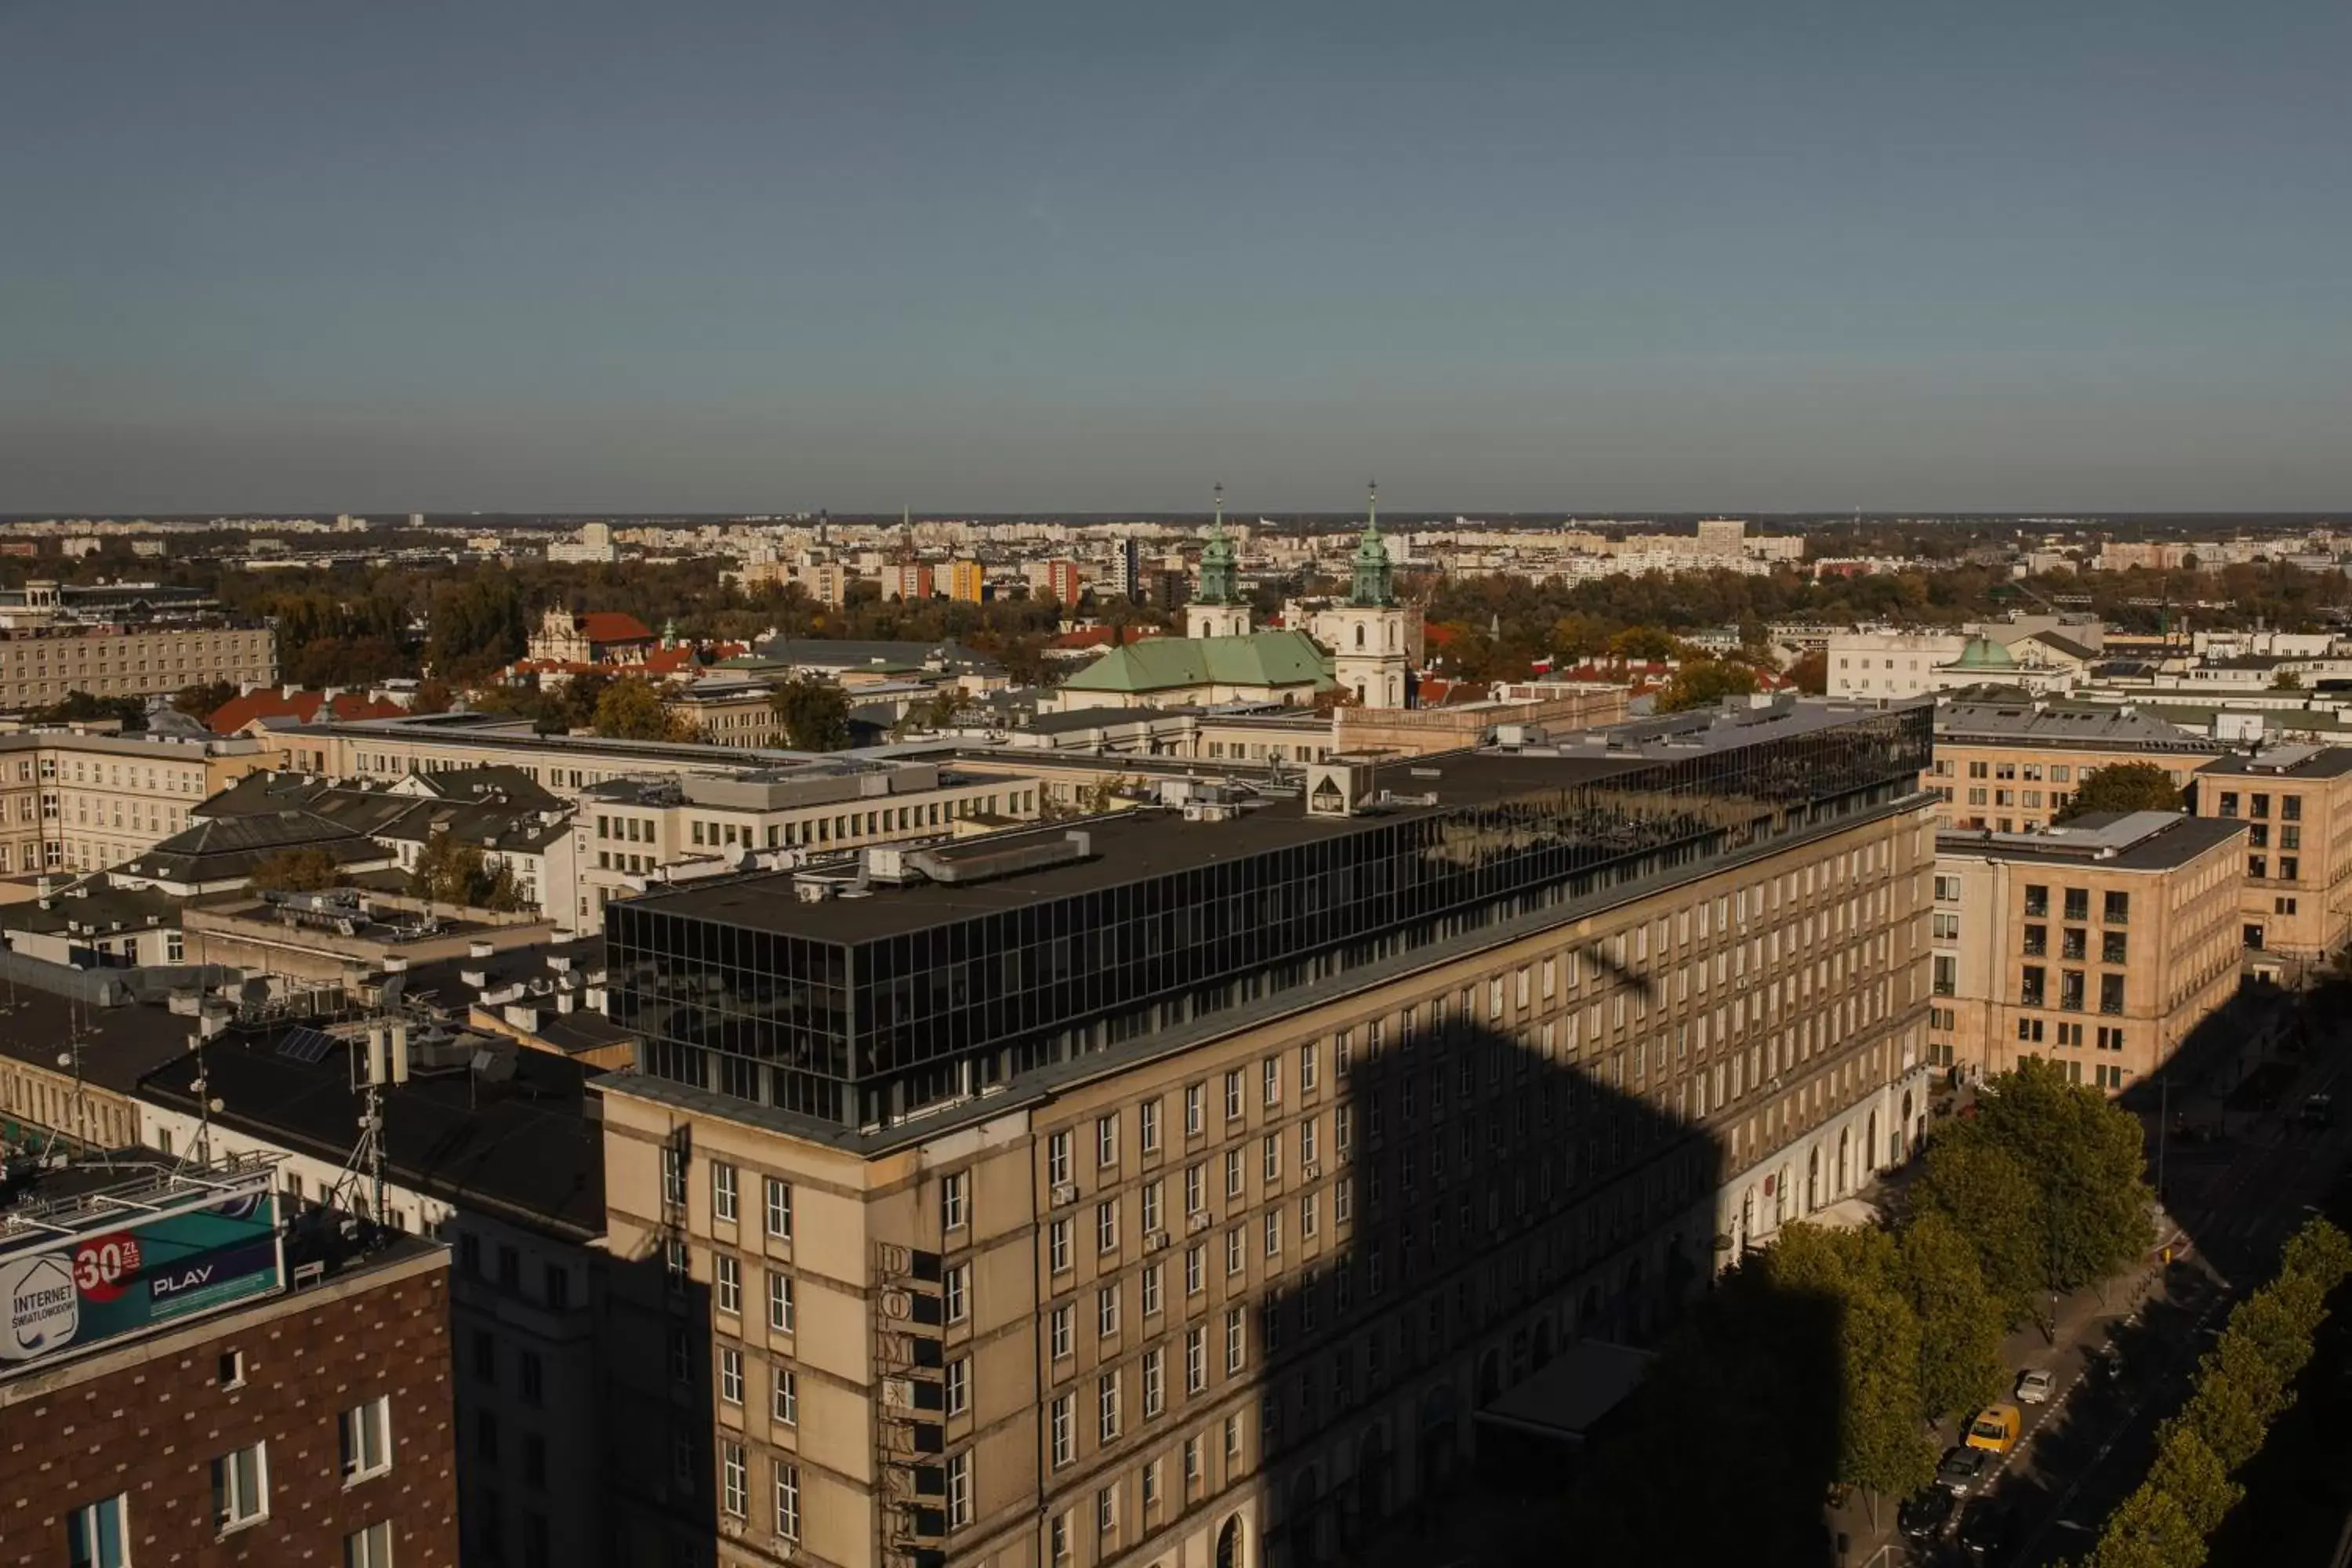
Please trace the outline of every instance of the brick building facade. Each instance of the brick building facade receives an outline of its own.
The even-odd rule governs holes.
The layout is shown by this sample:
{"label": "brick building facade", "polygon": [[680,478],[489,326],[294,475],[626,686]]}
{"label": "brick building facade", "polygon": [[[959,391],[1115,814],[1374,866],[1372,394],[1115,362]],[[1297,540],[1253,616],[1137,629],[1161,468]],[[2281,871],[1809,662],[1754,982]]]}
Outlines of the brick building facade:
{"label": "brick building facade", "polygon": [[200,1568],[259,1563],[449,1568],[458,1561],[446,1249],[415,1240],[352,1265],[303,1289],[0,1378],[0,1563]]}

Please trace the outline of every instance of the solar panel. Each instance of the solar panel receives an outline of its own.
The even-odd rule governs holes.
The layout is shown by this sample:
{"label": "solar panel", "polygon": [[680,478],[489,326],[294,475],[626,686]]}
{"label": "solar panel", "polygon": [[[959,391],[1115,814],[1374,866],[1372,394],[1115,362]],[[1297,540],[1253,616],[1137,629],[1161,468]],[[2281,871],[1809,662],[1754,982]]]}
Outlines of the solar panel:
{"label": "solar panel", "polygon": [[291,1030],[279,1044],[277,1055],[305,1063],[314,1064],[323,1059],[328,1051],[337,1043],[335,1037],[321,1031],[305,1026]]}

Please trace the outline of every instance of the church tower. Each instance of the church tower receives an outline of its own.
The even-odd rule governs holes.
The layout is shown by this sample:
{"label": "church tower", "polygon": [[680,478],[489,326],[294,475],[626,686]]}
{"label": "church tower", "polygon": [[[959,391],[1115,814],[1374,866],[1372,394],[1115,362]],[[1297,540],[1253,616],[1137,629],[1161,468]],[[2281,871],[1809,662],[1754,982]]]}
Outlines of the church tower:
{"label": "church tower", "polygon": [[1377,486],[1368,487],[1368,517],[1351,560],[1351,590],[1347,602],[1318,616],[1318,630],[1333,648],[1335,679],[1341,692],[1364,707],[1405,708],[1410,650],[1407,622],[1413,612],[1395,603],[1391,563],[1377,522]]}
{"label": "church tower", "polygon": [[1251,611],[1239,591],[1237,548],[1223,529],[1223,489],[1221,481],[1214,489],[1214,519],[1201,558],[1197,593],[1186,609],[1186,637],[1193,638],[1244,636],[1251,630]]}

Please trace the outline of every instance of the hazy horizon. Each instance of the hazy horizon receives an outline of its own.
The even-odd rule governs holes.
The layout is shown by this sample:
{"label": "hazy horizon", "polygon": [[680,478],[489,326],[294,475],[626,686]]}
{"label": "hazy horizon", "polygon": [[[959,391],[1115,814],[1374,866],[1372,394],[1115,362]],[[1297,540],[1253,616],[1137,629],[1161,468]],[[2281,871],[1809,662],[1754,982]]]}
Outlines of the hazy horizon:
{"label": "hazy horizon", "polygon": [[261,0],[226,8],[131,0],[112,6],[0,8],[0,181],[12,236],[0,258],[0,511],[96,512],[1201,511],[1219,478],[1240,513],[1347,510],[1372,474],[1399,511],[2077,513],[2326,510],[2352,505],[2351,107],[2339,87],[2352,11],[2317,3],[1891,8],[1833,0],[1586,8],[1489,0],[1438,9],[1218,3],[1150,12],[1073,4],[802,8],[714,0],[649,9],[602,0],[501,0],[351,11]]}

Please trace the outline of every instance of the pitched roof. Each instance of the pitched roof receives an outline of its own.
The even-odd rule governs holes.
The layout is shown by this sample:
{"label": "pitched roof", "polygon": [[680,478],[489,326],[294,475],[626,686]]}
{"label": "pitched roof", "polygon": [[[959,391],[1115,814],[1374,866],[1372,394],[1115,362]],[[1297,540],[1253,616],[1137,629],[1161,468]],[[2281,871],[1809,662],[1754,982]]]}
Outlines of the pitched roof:
{"label": "pitched roof", "polygon": [[592,611],[574,615],[574,628],[593,643],[620,643],[655,640],[655,633],[637,618],[625,612]]}
{"label": "pitched roof", "polygon": [[1278,630],[1209,638],[1159,637],[1134,643],[1108,653],[1062,683],[1066,689],[1140,692],[1178,689],[1204,684],[1272,688],[1305,686],[1319,690],[1334,688],[1328,658],[1306,632]]}
{"label": "pitched roof", "polygon": [[304,724],[317,721],[325,708],[325,716],[341,721],[399,717],[408,710],[398,703],[372,698],[362,691],[339,692],[331,701],[319,690],[299,690],[289,696],[277,688],[257,689],[229,700],[208,716],[205,722],[215,734],[234,734],[257,721],[290,718]]}

